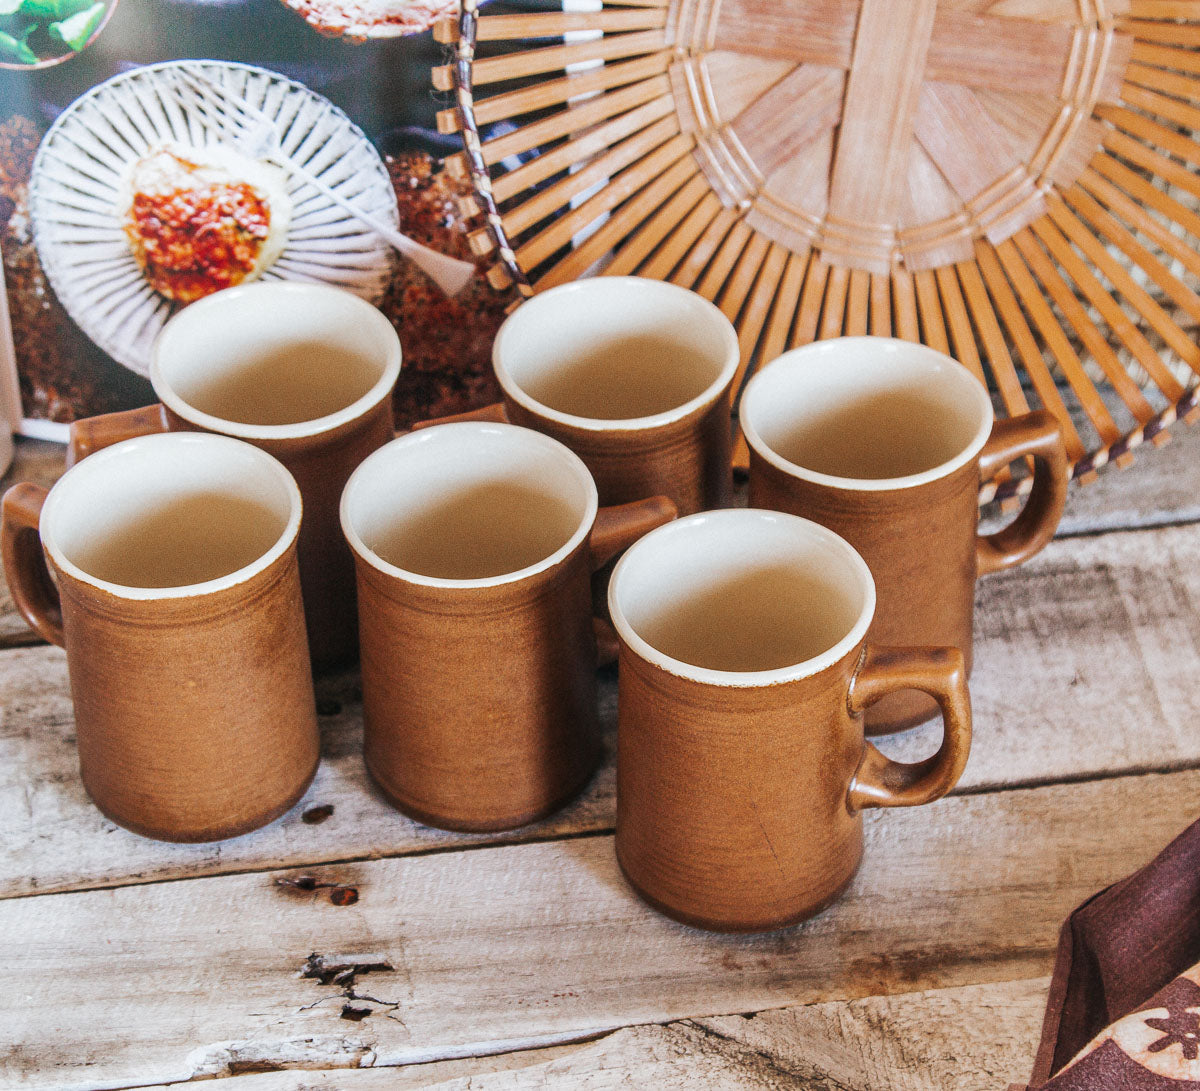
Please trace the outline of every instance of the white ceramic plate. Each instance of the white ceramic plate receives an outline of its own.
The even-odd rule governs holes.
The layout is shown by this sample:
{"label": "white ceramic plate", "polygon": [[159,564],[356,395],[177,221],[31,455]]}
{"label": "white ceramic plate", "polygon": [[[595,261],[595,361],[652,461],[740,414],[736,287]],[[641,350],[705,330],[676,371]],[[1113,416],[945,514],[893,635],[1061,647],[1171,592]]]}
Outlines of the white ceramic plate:
{"label": "white ceramic plate", "polygon": [[[155,146],[169,141],[201,147],[222,143],[223,135],[180,91],[172,70],[191,67],[274,120],[285,155],[377,219],[398,227],[397,202],[387,171],[376,149],[343,112],[307,88],[276,73],[253,66],[202,60],[170,62],[131,70],[98,85],[67,108],[44,137],[33,164],[30,187],[31,218],[38,254],[52,286],[69,315],[109,355],[135,372],[146,375],[154,336],[179,306],[151,289],[132,255],[117,210],[119,184],[128,168]],[[392,261],[391,248],[366,227],[307,184],[289,174],[287,188],[294,207],[285,249],[261,278],[319,281],[343,287],[375,303],[386,289]]]}

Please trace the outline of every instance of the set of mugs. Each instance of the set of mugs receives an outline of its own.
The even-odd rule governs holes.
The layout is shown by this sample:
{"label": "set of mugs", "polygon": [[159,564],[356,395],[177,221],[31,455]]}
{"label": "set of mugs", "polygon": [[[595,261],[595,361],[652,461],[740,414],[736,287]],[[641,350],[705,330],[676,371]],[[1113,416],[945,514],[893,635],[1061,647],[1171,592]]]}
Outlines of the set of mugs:
{"label": "set of mugs", "polygon": [[[882,338],[846,338],[795,349],[761,369],[742,392],[738,414],[751,450],[750,509],[731,509],[731,403],[740,350],[734,328],[714,305],[673,284],[615,276],[571,283],[526,301],[501,327],[493,354],[504,403],[392,437],[390,396],[402,358],[396,332],[374,308],[337,289],[299,283],[242,285],[193,304],[167,323],[154,349],[151,377],[160,405],[73,424],[68,472],[49,491],[18,484],[3,499],[3,559],[14,601],[39,634],[66,647],[83,782],[96,805],[117,823],[154,838],[195,841],[235,836],[275,819],[303,796],[319,760],[311,670],[361,657],[367,769],[388,800],[417,820],[458,831],[510,829],[551,813],[581,790],[600,759],[595,666],[620,649],[616,856],[640,896],[673,918],[715,930],[764,930],[803,920],[830,902],[850,880],[861,858],[863,809],[929,803],[953,787],[966,763],[971,733],[968,676],[975,575],[1020,562],[1050,540],[1065,501],[1066,457],[1055,422],[1044,412],[995,424],[985,387],[955,361],[921,346]],[[977,536],[979,481],[1026,456],[1035,460],[1033,491],[1021,515],[997,536]],[[904,729],[940,711],[945,725],[939,752],[914,766],[888,760],[865,736]]]}

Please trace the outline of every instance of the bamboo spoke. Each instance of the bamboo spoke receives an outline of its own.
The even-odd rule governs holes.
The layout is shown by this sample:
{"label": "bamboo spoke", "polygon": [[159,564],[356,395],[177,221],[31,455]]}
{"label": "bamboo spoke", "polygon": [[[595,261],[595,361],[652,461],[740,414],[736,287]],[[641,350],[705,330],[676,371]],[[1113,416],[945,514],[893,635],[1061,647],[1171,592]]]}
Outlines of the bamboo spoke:
{"label": "bamboo spoke", "polygon": [[615,177],[600,191],[521,245],[517,251],[517,258],[522,268],[528,270],[534,268],[604,213],[611,210],[647,185],[652,180],[687,154],[691,145],[690,139],[681,135],[674,138]]}
{"label": "bamboo spoke", "polygon": [[931,270],[920,270],[913,274],[923,342],[940,352],[949,354],[950,349],[940,304],[935,277]]}
{"label": "bamboo spoke", "polygon": [[476,122],[482,125],[543,110],[581,96],[609,90],[648,79],[666,72],[671,59],[671,53],[664,51],[655,54],[570,75],[556,80],[477,100],[474,105]]}
{"label": "bamboo spoke", "polygon": [[582,243],[538,280],[534,287],[537,292],[579,277],[609,252],[615,244],[629,233],[696,173],[695,162],[686,156],[675,163],[628,201]]}
{"label": "bamboo spoke", "polygon": [[[1033,333],[990,245],[980,240],[976,247],[976,262],[973,268],[965,263],[958,268],[967,297],[974,310],[983,310],[982,295],[986,291],[1010,336],[1043,407],[1054,413],[1063,431],[1065,445],[1071,462],[1076,462],[1083,458],[1086,450],[1047,366]],[[989,363],[1010,415],[1026,411],[1027,402],[1006,348],[1003,353],[989,351]]]}
{"label": "bamboo spoke", "polygon": [[642,111],[624,119],[628,123],[645,124],[674,112],[669,93],[669,83],[665,77],[657,77],[625,88],[611,95],[594,98],[583,103],[485,142],[482,146],[484,161],[491,166],[507,157],[519,154],[585,130],[598,123],[642,106]]}
{"label": "bamboo spoke", "polygon": [[1120,431],[1091,380],[1082,367],[1082,363],[1029,270],[1025,265],[1012,239],[995,246],[995,252],[1026,313],[1030,316],[1061,371],[1071,384],[1085,412],[1106,446],[1114,444],[1120,437]]}
{"label": "bamboo spoke", "polygon": [[789,257],[779,290],[776,295],[764,338],[759,367],[768,364],[782,354],[788,347],[790,333],[796,316],[810,252],[792,252]]}
{"label": "bamboo spoke", "polygon": [[868,333],[868,319],[870,274],[863,269],[852,269],[850,275],[845,330],[846,336],[860,336]]}
{"label": "bamboo spoke", "polygon": [[955,266],[941,266],[935,271],[935,275],[943,313],[949,332],[952,346],[950,354],[969,369],[982,382],[987,385],[979,355],[974,332],[955,271]]}
{"label": "bamboo spoke", "polygon": [[[869,334],[922,341],[954,357],[995,390],[1007,413],[1023,413],[1034,396],[1062,422],[1069,454],[1086,480],[1109,457],[1124,461],[1143,439],[1157,440],[1189,395],[1176,359],[1200,376],[1200,289],[1178,273],[1200,274],[1200,150],[1200,0],[944,0],[603,0],[594,11],[551,9],[439,23],[434,36],[456,50],[456,64],[435,69],[435,86],[450,90],[468,55],[472,82],[437,119],[441,132],[462,132],[468,151],[447,161],[452,176],[473,180],[479,196],[461,201],[464,216],[492,216],[467,236],[474,251],[495,256],[488,280],[536,290],[591,272],[669,279],[715,301],[739,329],[739,384],[759,362],[816,339]],[[1073,425],[1074,397],[1094,429],[1098,448]],[[513,43],[512,51],[474,58],[473,42]],[[516,127],[475,145],[481,127],[512,119]]]}
{"label": "bamboo spoke", "polygon": [[605,154],[597,157],[580,170],[566,176],[503,215],[504,228],[513,236],[518,235],[570,203],[572,199],[631,165],[679,133],[674,118],[667,117],[635,135],[615,145]]}
{"label": "bamboo spoke", "polygon": [[[1194,369],[1200,368],[1200,349],[1109,252],[1101,241],[1087,229],[1085,225],[1070,212],[1060,197],[1056,196],[1051,199],[1051,216],[1059,230],[1076,245],[1175,352]],[[1166,397],[1176,402],[1184,393],[1183,387],[1168,371],[1154,348],[1112,298],[1092,277],[1099,298],[1093,300],[1093,304]],[[1079,274],[1091,276],[1082,265]]]}
{"label": "bamboo spoke", "polygon": [[690,288],[694,287],[726,239],[739,224],[747,234],[749,230],[742,222],[739,213],[734,209],[721,208],[671,276],[671,282]]}
{"label": "bamboo spoke", "polygon": [[[1195,276],[1200,276],[1200,255],[1188,248],[1184,241],[1176,236],[1133,201],[1121,190],[1099,174],[1090,172],[1080,178],[1080,187],[1106,206],[1133,228],[1158,244],[1169,255],[1179,261]],[[1135,180],[1139,183],[1143,180],[1134,175]],[[1100,167],[1099,156],[1095,166]],[[1174,280],[1173,274],[1167,274]]]}
{"label": "bamboo spoke", "polygon": [[[748,292],[748,298],[739,325],[739,341],[740,363],[731,387],[735,392],[739,391],[750,368],[765,324],[787,263],[789,252],[779,244],[771,244],[764,258],[758,257],[753,258],[753,265],[759,268],[757,279],[753,283],[753,290]],[[738,276],[736,272],[730,283],[731,288],[738,284]],[[748,246],[744,262],[749,258],[751,250]]]}
{"label": "bamboo spoke", "polygon": [[890,280],[887,275],[871,273],[870,277],[871,289],[870,312],[871,324],[870,333],[875,336],[891,336],[892,329],[891,316],[891,301]]}
{"label": "bamboo spoke", "polygon": [[725,236],[714,256],[695,289],[698,293],[709,300],[715,300],[746,244],[753,234],[748,226],[740,219]]}
{"label": "bamboo spoke", "polygon": [[1124,226],[1081,186],[1076,185],[1062,195],[1074,211],[1089,221],[1111,244],[1116,246],[1146,273],[1159,289],[1196,322],[1200,324],[1200,297],[1183,283],[1160,261]]}
{"label": "bamboo spoke", "polygon": [[789,347],[795,347],[810,343],[816,339],[825,287],[831,268],[815,253],[811,256],[800,300],[800,304],[795,325]]}
{"label": "bamboo spoke", "polygon": [[894,318],[895,334],[898,338],[915,342],[920,340],[920,330],[912,274],[902,266],[897,266],[892,270],[891,281],[891,291],[894,308]]}
{"label": "bamboo spoke", "polygon": [[709,190],[702,176],[695,176],[656,213],[640,227],[618,251],[613,261],[605,270],[606,275],[625,275],[634,272],[638,267],[663,241],[671,236],[683,218],[688,215]]}
{"label": "bamboo spoke", "polygon": [[1130,408],[1137,420],[1143,423],[1154,415],[1141,392],[1129,378],[1103,334],[1095,327],[1084,309],[1045,251],[1038,245],[1031,231],[1026,229],[1011,240],[1046,293],[1055,304],[1084,346],[1109,379],[1120,385],[1128,395],[1127,402],[1131,401]]}
{"label": "bamboo spoke", "polygon": [[844,266],[832,266],[826,285],[826,296],[824,301],[818,335],[818,339],[825,339],[842,335],[846,298],[848,290],[850,270]]}
{"label": "bamboo spoke", "polygon": [[639,272],[643,276],[659,279],[667,279],[686,254],[702,235],[722,209],[720,200],[710,191],[706,191],[704,197],[687,216],[680,226],[669,234],[662,246]]}
{"label": "bamboo spoke", "polygon": [[[1078,290],[1091,304],[1107,324],[1111,332],[1147,370],[1168,396],[1174,400],[1183,394],[1182,387],[1172,378],[1157,358],[1152,348],[1115,299],[1107,293],[1050,219],[1045,219],[1034,226],[1034,232],[1048,252],[1074,282]],[[1153,416],[1153,410],[1116,356],[1112,355],[1097,359],[1103,367],[1106,362],[1114,369],[1110,379],[1140,420],[1143,413],[1146,421]],[[1113,339],[1097,332],[1108,347]]]}
{"label": "bamboo spoke", "polygon": [[[527,77],[553,71],[564,70],[570,65],[620,59],[663,50],[669,44],[662,30],[651,30],[618,35],[575,44],[548,47],[477,60],[472,69],[473,82],[475,86]],[[453,86],[452,66],[434,69],[434,85],[437,90],[451,90]]]}

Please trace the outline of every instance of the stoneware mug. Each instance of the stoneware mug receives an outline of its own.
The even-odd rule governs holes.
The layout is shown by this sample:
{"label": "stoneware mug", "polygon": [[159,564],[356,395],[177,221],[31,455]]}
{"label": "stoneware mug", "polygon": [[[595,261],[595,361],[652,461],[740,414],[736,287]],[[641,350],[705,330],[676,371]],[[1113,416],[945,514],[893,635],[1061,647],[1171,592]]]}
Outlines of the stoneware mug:
{"label": "stoneware mug", "polygon": [[[633,887],[651,906],[684,923],[718,931],[761,931],[791,924],[813,915],[837,897],[856,871],[863,851],[862,811],[867,807],[915,806],[938,799],[958,781],[970,747],[970,711],[962,653],[950,648],[897,649],[865,644],[875,605],[873,578],[859,554],[831,531],[793,515],[750,509],[734,509],[694,515],[648,534],[619,560],[610,587],[610,608],[620,639],[616,852],[620,866]],[[944,737],[936,756],[910,766],[886,759],[864,736],[863,711],[887,693],[910,688],[930,694],[944,712]]]}
{"label": "stoneware mug", "polygon": [[246,833],[281,815],[302,797],[318,763],[318,733],[296,555],[302,505],[297,485],[278,460],[243,442],[211,434],[150,435],[114,445],[72,468],[48,491],[28,483],[12,487],[4,496],[1,539],[6,577],[16,604],[30,625],[45,639],[66,649],[82,781],[96,806],[113,821],[144,836],[171,841],[210,841]]}
{"label": "stoneware mug", "polygon": [[[963,650],[970,671],[976,576],[1014,566],[1039,552],[1052,537],[1064,508],[1068,479],[1067,458],[1059,427],[1051,414],[1041,411],[996,422],[986,388],[962,365],[926,346],[889,338],[855,337],[821,341],[787,353],[769,364],[746,385],[738,415],[751,452],[749,504],[808,517],[840,534],[865,558],[874,576],[879,600],[870,639],[886,644],[955,646]],[[1009,463],[1027,456],[1034,458],[1032,491],[1022,513],[1006,528],[986,538],[978,535],[980,485]],[[884,699],[867,714],[867,734],[886,734],[914,726],[935,713],[934,703],[923,694],[908,692]]]}
{"label": "stoneware mug", "polygon": [[502,325],[493,344],[493,364],[504,402],[454,419],[506,420],[553,436],[581,457],[595,479],[601,504],[622,504],[658,494],[670,498],[682,515],[731,504],[731,389],[740,357],[736,331],[719,309],[696,293],[669,283],[634,277],[597,277],[561,285],[524,302]]}
{"label": "stoneware mug", "polygon": [[560,443],[541,434],[508,424],[461,421],[411,433],[375,452],[353,474],[342,497],[341,524],[357,559],[367,769],[386,796],[403,812],[429,825],[456,830],[498,830],[523,825],[555,810],[582,789],[599,759],[595,659],[590,578],[593,571],[646,531],[674,517],[674,507],[662,497],[599,511],[595,486],[584,464]]}
{"label": "stoneware mug", "polygon": [[401,367],[401,348],[395,329],[376,308],[346,291],[323,285],[294,282],[261,282],[223,290],[188,306],[165,324],[152,350],[150,378],[160,405],[74,422],[70,429],[69,465],[109,444],[138,435],[171,430],[201,430],[241,438],[277,457],[295,477],[303,496],[304,518],[298,546],[311,655],[318,668],[353,660],[357,640],[353,562],[339,529],[338,508],[341,492],[353,469],[371,452],[393,438],[391,395]]}

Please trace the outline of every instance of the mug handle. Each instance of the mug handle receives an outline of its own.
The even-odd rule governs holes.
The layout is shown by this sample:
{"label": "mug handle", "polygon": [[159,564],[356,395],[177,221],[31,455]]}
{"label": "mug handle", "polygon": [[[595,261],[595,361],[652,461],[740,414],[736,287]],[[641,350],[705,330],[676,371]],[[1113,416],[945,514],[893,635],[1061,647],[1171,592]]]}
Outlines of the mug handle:
{"label": "mug handle", "polygon": [[[677,518],[678,512],[675,504],[663,495],[623,504],[600,508],[589,540],[591,571],[597,571],[646,533]],[[617,661],[619,654],[619,639],[610,621],[601,617],[593,617],[593,627],[597,644],[597,666],[607,666]]]}
{"label": "mug handle", "polygon": [[922,690],[938,701],[943,717],[943,740],[936,755],[913,764],[897,762],[884,756],[870,741],[865,741],[864,751],[849,788],[848,803],[852,812],[873,807],[917,806],[941,798],[957,783],[967,762],[971,740],[971,712],[964,657],[957,648],[901,648],[869,645],[851,685],[847,706],[854,717],[863,714],[867,707],[891,692],[908,689]]}
{"label": "mug handle", "polygon": [[988,480],[1004,466],[1018,459],[1031,456],[1035,463],[1032,489],[1022,512],[1011,524],[995,534],[977,538],[977,571],[982,575],[1012,567],[1031,558],[1050,542],[1059,523],[1066,501],[1068,481],[1068,460],[1060,425],[1051,413],[1041,410],[1014,418],[998,421],[981,453],[979,463],[981,480]]}
{"label": "mug handle", "polygon": [[503,402],[498,402],[477,409],[458,414],[445,416],[411,424],[410,431],[415,431],[442,424],[466,421],[479,421],[497,423],[510,423]]}
{"label": "mug handle", "polygon": [[75,421],[69,425],[69,437],[65,465],[69,468],[96,451],[124,440],[171,431],[165,408],[160,402],[146,407],[96,416]]}
{"label": "mug handle", "polygon": [[49,491],[39,486],[23,482],[6,491],[0,504],[0,548],[5,576],[13,599],[20,613],[33,630],[50,643],[64,647],[61,605],[58,593],[47,567],[39,535],[40,514]]}

